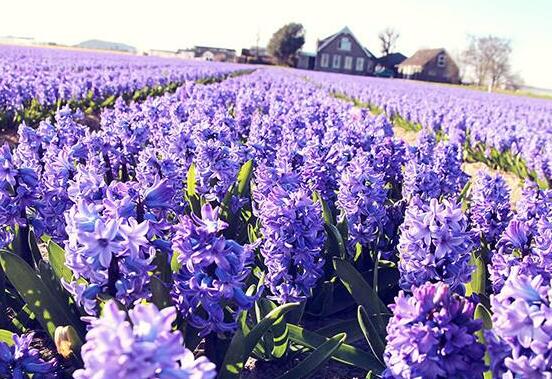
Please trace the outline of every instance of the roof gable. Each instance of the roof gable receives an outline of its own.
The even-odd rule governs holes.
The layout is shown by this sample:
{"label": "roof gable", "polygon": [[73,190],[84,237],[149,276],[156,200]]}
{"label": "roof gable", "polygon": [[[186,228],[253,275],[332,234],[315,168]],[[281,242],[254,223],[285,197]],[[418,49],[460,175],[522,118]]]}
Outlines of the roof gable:
{"label": "roof gable", "polygon": [[400,53],[396,52],[397,53],[391,53],[381,57],[377,59],[377,63],[387,66],[389,66],[393,67],[401,63],[407,59],[408,58],[404,55]]}
{"label": "roof gable", "polygon": [[436,49],[419,49],[416,53],[399,64],[399,66],[423,66],[432,60],[436,57],[441,53],[446,53],[446,50],[443,48]]}
{"label": "roof gable", "polygon": [[346,25],[342,30],[324,39],[319,41],[317,51],[319,51],[325,48],[333,41],[338,37],[342,35],[346,35],[353,39],[354,42],[364,51],[368,58],[374,58],[374,55],[366,48],[362,45]]}

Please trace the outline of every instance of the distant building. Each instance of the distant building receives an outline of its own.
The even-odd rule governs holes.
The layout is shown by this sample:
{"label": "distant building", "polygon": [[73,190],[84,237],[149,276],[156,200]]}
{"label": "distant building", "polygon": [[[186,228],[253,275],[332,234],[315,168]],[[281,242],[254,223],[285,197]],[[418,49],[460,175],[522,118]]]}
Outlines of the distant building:
{"label": "distant building", "polygon": [[361,75],[372,75],[374,70],[376,59],[373,54],[358,41],[347,26],[337,33],[317,42],[317,49],[314,70],[321,71]]}
{"label": "distant building", "polygon": [[133,54],[137,53],[137,49],[134,47],[126,44],[115,42],[106,41],[100,40],[87,40],[74,46],[80,48],[100,50],[106,50],[122,52],[133,53]]}
{"label": "distant building", "polygon": [[148,51],[147,55],[154,56],[171,58],[178,57],[177,53],[176,51],[164,50],[156,49],[152,49]]}
{"label": "distant building", "polygon": [[237,60],[238,63],[263,64],[270,65],[274,64],[274,60],[268,53],[267,49],[263,47],[252,47],[250,48],[245,48],[241,49],[241,53]]}
{"label": "distant building", "polygon": [[374,71],[375,76],[384,77],[389,77],[393,78],[398,76],[399,78],[398,65],[407,59],[407,57],[400,53],[391,53],[377,59]]}
{"label": "distant building", "polygon": [[0,36],[0,44],[4,44],[25,45],[33,45],[37,43],[34,38],[29,37],[9,36]]}
{"label": "distant building", "polygon": [[398,66],[399,73],[405,78],[428,81],[437,82],[451,83],[455,84],[459,83],[459,70],[457,65],[444,48],[426,49],[419,50],[412,56],[402,62]]}
{"label": "distant building", "polygon": [[297,63],[296,67],[302,69],[312,70],[315,68],[316,58],[316,54],[314,53],[309,53],[300,51],[297,55]]}
{"label": "distant building", "polygon": [[236,51],[232,49],[221,48],[201,46],[195,46],[190,49],[182,49],[177,51],[177,55],[183,58],[190,59],[195,59],[208,61],[231,62],[236,61]]}

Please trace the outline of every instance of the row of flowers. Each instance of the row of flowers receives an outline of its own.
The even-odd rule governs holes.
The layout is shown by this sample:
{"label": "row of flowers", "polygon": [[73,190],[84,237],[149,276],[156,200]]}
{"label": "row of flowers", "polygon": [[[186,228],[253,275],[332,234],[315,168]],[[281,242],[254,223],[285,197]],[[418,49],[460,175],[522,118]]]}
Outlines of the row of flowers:
{"label": "row of flowers", "polygon": [[45,118],[61,105],[69,104],[73,107],[93,108],[103,104],[110,104],[115,97],[122,96],[136,99],[147,95],[156,94],[162,90],[174,89],[186,81],[193,81],[206,78],[219,78],[244,68],[237,65],[142,56],[91,52],[86,51],[14,46],[0,46],[0,127],[10,127],[23,121],[33,123]]}
{"label": "row of flowers", "polygon": [[467,158],[473,160],[480,161],[490,166],[514,172],[519,176],[539,182],[540,186],[547,188],[552,185],[552,153],[549,147],[551,143],[550,130],[552,126],[552,106],[550,101],[525,97],[488,93],[466,89],[448,87],[425,83],[404,81],[392,81],[374,78],[337,77],[333,74],[311,72],[306,74],[309,78],[341,96],[384,112],[400,126],[417,129],[426,128],[456,143],[465,145]]}

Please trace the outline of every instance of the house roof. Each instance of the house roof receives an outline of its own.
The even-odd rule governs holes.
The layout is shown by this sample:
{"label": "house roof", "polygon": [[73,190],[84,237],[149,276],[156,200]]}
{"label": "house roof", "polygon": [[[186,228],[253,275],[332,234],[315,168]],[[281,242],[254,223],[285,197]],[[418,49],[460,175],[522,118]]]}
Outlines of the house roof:
{"label": "house roof", "polygon": [[347,34],[353,39],[354,39],[357,44],[363,48],[368,57],[373,58],[374,56],[370,51],[359,42],[351,31],[346,25],[345,27],[338,32],[326,38],[319,41],[318,44],[317,51],[318,51],[324,48],[328,45],[337,37],[342,34]]}
{"label": "house roof", "polygon": [[233,53],[237,52],[233,49],[223,48],[216,47],[200,46],[194,46],[193,50],[209,50],[219,52]]}
{"label": "house roof", "polygon": [[379,58],[378,57],[377,63],[388,68],[393,68],[407,59],[407,57],[406,56],[402,54],[397,52],[398,53],[391,53],[386,55]]}
{"label": "house roof", "polygon": [[399,64],[399,66],[423,66],[430,61],[436,57],[439,53],[445,52],[445,48],[438,48],[436,49],[419,49],[416,53]]}

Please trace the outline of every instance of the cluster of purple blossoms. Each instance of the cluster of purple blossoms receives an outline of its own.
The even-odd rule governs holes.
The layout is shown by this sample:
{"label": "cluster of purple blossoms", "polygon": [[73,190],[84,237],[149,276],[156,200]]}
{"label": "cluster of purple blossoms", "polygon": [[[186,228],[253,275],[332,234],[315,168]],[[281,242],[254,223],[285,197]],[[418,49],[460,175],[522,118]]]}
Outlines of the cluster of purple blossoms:
{"label": "cluster of purple blossoms", "polygon": [[522,195],[516,205],[517,212],[516,217],[517,219],[525,222],[531,229],[535,229],[536,225],[540,219],[547,218],[552,220],[552,190],[545,190],[539,189],[538,184],[528,180],[525,183],[522,191]]}
{"label": "cluster of purple blossoms", "polygon": [[456,144],[448,142],[436,142],[430,133],[425,138],[423,134],[418,144],[410,153],[410,160],[407,162],[404,173],[403,197],[408,200],[415,196],[426,198],[426,199],[444,197],[456,197],[462,190],[468,181],[468,175],[462,171],[462,150],[460,146]]}
{"label": "cluster of purple blossoms", "polygon": [[[92,181],[81,181],[80,190],[74,194],[76,202],[65,215],[68,239],[65,244],[66,264],[74,273],[74,281],[66,284],[66,288],[75,296],[78,304],[84,307],[88,314],[96,314],[96,296],[101,292],[108,292],[124,304],[130,304],[136,300],[149,298],[149,273],[153,268],[152,263],[159,243],[154,244],[149,241],[160,241],[169,225],[161,216],[174,194],[163,179],[142,192],[136,182],[112,182],[105,190],[101,180],[91,175]],[[102,195],[100,199],[93,201],[98,193]]]}
{"label": "cluster of purple blossoms", "polygon": [[375,243],[382,233],[386,220],[386,212],[385,203],[387,199],[387,191],[383,177],[380,173],[373,171],[372,162],[368,154],[361,152],[352,159],[339,180],[339,190],[336,205],[342,210],[340,217],[347,220],[349,233],[348,242],[349,252],[353,255],[357,245],[366,246]]}
{"label": "cluster of purple blossoms", "polygon": [[91,320],[90,328],[86,336],[86,343],[82,346],[81,355],[85,367],[74,372],[74,379],[118,379],[135,378],[140,379],[167,378],[213,379],[216,375],[215,366],[204,357],[196,359],[191,351],[185,348],[183,338],[179,331],[174,331],[172,325],[176,319],[176,311],[173,307],[160,310],[153,304],[137,304],[128,314],[118,309],[115,301],[109,301],[104,308],[101,317]]}
{"label": "cluster of purple blossoms", "polygon": [[392,187],[391,195],[392,193],[395,200],[399,200],[400,196],[403,179],[403,174],[402,170],[407,158],[406,150],[406,146],[404,142],[390,137],[386,137],[375,141],[372,145],[370,151],[373,170],[383,174],[384,182]]}
{"label": "cluster of purple blossoms", "polygon": [[[324,225],[321,207],[319,202],[313,202],[312,193],[303,186],[295,175],[283,172],[273,175],[267,167],[260,169],[257,174],[256,186],[253,193],[256,203],[256,212],[261,224],[261,231],[263,238],[261,246],[261,252],[267,269],[266,282],[272,294],[270,298],[282,303],[306,300],[312,294],[312,290],[323,275],[324,259],[322,255],[325,241]],[[278,176],[280,180],[274,180],[274,176]]]}
{"label": "cluster of purple blossoms", "polygon": [[552,376],[552,290],[550,280],[545,281],[543,277],[539,275],[533,277],[519,273],[519,269],[515,266],[499,293],[491,296],[493,328],[486,336],[489,343],[489,348],[493,377],[516,378],[547,378]]}
{"label": "cluster of purple blossoms", "polygon": [[482,326],[482,321],[473,319],[475,305],[472,299],[466,298],[452,292],[448,285],[441,283],[426,283],[413,290],[412,297],[401,290],[395,300],[395,304],[390,305],[393,315],[387,327],[387,343],[384,354],[384,359],[388,368],[383,373],[384,378],[408,379],[423,378],[431,379],[460,378],[465,379],[482,378],[486,367],[484,363],[485,347],[477,341],[475,334]]}
{"label": "cluster of purple blossoms", "polygon": [[[206,335],[212,332],[227,332],[235,330],[236,326],[235,319],[240,310],[249,309],[255,300],[255,296],[247,296],[244,292],[245,280],[250,271],[249,266],[253,259],[251,246],[243,246],[232,240],[225,238],[221,233],[227,228],[228,224],[219,218],[219,208],[214,209],[207,203],[201,208],[201,218],[195,215],[181,217],[179,224],[174,227],[176,231],[173,241],[173,248],[179,262],[182,266],[174,276],[174,283],[172,291],[172,297],[178,309],[194,327],[199,328],[202,335]],[[234,308],[231,322],[225,315],[225,309],[230,306]]]}
{"label": "cluster of purple blossoms", "polygon": [[460,193],[470,178],[461,168],[463,160],[463,151],[460,145],[448,142],[440,142],[437,146],[434,153],[434,167],[439,176],[441,185],[441,193],[445,196],[454,196]]}
{"label": "cluster of purple blossoms", "polygon": [[532,276],[540,275],[546,280],[552,279],[552,251],[550,247],[552,228],[552,192],[540,190],[530,183],[526,183],[522,196],[517,205],[518,212],[509,223],[498,242],[491,258],[491,263],[488,268],[491,280],[495,293],[499,292],[510,274],[513,267],[518,267],[519,273]]}
{"label": "cluster of purple blossoms", "polygon": [[487,172],[479,171],[472,188],[471,201],[469,212],[470,225],[473,231],[477,233],[485,242],[491,246],[495,246],[502,233],[506,228],[511,217],[509,200],[510,200],[509,190],[504,179],[500,174],[492,175]]}
{"label": "cluster of purple blossoms", "polygon": [[198,142],[195,153],[195,161],[198,178],[199,179],[198,192],[211,202],[215,200],[222,202],[223,198],[230,187],[235,181],[241,164],[242,163],[239,149],[237,145],[227,142],[214,139],[206,139],[208,140]]}
{"label": "cluster of purple blossoms", "polygon": [[[8,145],[4,144],[0,149],[0,248],[4,247],[12,241],[15,226],[28,226],[28,219],[32,219],[37,215],[30,214],[32,208],[38,207],[37,196],[37,192],[38,178],[36,173],[32,168],[17,167]],[[40,228],[40,223],[36,222],[34,226]]]}
{"label": "cluster of purple blossoms", "polygon": [[532,243],[534,234],[530,227],[524,222],[517,219],[511,220],[498,241],[496,248],[491,258],[491,263],[488,269],[490,278],[494,292],[499,292],[507,279],[511,273],[511,269],[515,266],[522,267],[522,272],[535,274],[538,269],[535,260],[536,256],[532,255]]}
{"label": "cluster of purple blossoms", "polygon": [[439,175],[433,168],[431,164],[417,161],[412,159],[405,164],[402,192],[402,197],[408,201],[416,196],[431,199],[436,199],[440,197],[441,193],[441,187]]}
{"label": "cluster of purple blossoms", "polygon": [[336,192],[338,187],[337,180],[337,171],[331,161],[332,156],[332,152],[329,147],[322,146],[319,142],[308,144],[303,151],[304,161],[300,169],[301,180],[309,185],[311,189],[317,191],[324,200],[331,206],[336,202]]}
{"label": "cluster of purple blossoms", "polygon": [[36,346],[33,333],[29,333],[20,336],[14,335],[13,340],[14,344],[10,346],[4,342],[0,342],[0,378],[24,379],[30,377],[38,379],[54,379],[61,378],[60,368],[60,364],[55,355],[48,357],[43,356]]}
{"label": "cluster of purple blossoms", "polygon": [[450,286],[452,290],[461,292],[463,284],[469,282],[473,267],[470,263],[471,252],[473,245],[471,233],[467,229],[467,221],[459,205],[446,199],[441,202],[432,198],[428,204],[416,198],[407,206],[404,223],[400,227],[401,233],[399,244],[399,257],[400,285],[404,290],[409,290],[414,286],[419,286],[426,282],[442,281]]}

